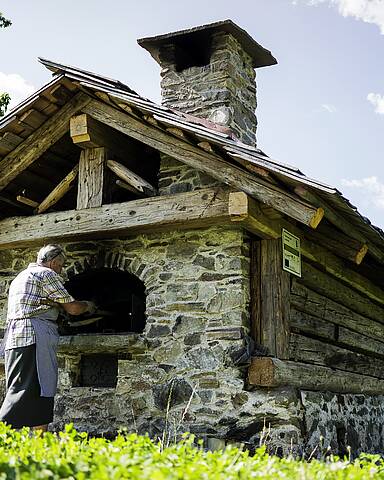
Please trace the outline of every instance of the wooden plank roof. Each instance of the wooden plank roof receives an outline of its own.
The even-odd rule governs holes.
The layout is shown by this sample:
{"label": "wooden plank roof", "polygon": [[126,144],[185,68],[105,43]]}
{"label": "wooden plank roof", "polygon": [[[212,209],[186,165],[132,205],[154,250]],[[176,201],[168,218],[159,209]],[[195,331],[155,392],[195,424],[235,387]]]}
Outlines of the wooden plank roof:
{"label": "wooden plank roof", "polygon": [[[384,233],[380,228],[373,226],[369,220],[361,215],[355,207],[335,188],[304,175],[299,169],[270,158],[259,149],[242,143],[227,129],[213,124],[209,122],[157,104],[139,95],[122,82],[74,67],[60,64],[44,59],[40,59],[41,63],[53,72],[54,79],[20,104],[0,120],[0,169],[1,157],[8,153],[40,126],[80,90],[118,109],[138,114],[148,121],[156,122],[160,127],[178,129],[196,144],[210,148],[227,162],[243,169],[304,199],[310,203],[325,209],[326,215],[334,223],[339,221],[349,228],[353,237],[368,240],[374,248],[382,248],[384,244]],[[69,170],[74,166],[68,162],[65,170]],[[54,151],[50,151],[49,156],[54,157]],[[58,160],[65,163],[65,157]],[[339,228],[344,231],[340,223]]]}

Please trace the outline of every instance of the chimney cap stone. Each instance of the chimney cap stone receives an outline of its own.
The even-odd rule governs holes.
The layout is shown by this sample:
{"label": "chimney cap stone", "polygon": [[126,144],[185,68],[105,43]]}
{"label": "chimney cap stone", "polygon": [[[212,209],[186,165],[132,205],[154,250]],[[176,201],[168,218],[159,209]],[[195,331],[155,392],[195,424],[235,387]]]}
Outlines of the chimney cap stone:
{"label": "chimney cap stone", "polygon": [[248,33],[233,22],[230,19],[226,20],[178,31],[156,36],[142,38],[137,40],[138,44],[147,50],[158,63],[162,63],[159,60],[159,54],[160,48],[164,45],[175,43],[181,39],[186,40],[191,39],[195,44],[199,44],[203,48],[207,38],[218,32],[223,32],[231,34],[234,38],[238,40],[244,50],[252,59],[253,68],[257,68],[277,64],[277,60],[273,56],[270,51],[264,48],[251,37]]}

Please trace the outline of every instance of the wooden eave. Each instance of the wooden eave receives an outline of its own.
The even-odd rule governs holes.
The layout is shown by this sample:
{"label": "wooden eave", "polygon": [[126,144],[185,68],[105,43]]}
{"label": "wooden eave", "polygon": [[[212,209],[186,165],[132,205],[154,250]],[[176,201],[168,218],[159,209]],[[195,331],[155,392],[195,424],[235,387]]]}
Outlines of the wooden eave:
{"label": "wooden eave", "polygon": [[[282,164],[269,158],[259,150],[236,141],[230,134],[207,126],[197,119],[193,120],[183,114],[155,104],[141,97],[121,83],[71,67],[63,70],[60,65],[50,62],[50,68],[56,72],[55,78],[0,121],[0,156],[8,155],[19,148],[39,128],[66,105],[80,91],[90,99],[86,106],[78,109],[133,138],[196,168],[202,170],[238,191],[242,191],[278,211],[284,216],[314,227],[320,222],[322,210],[327,220],[346,235],[368,246],[368,252],[379,262],[384,262],[384,256],[381,252],[384,241],[383,232],[368,223],[337,190],[307,177],[294,167]],[[59,174],[51,183],[56,184],[75,166],[69,160],[66,171],[58,167]],[[18,176],[6,184],[4,193],[18,191]],[[54,146],[44,156],[55,158]],[[11,214],[15,215],[15,209],[9,204]],[[55,165],[55,160],[48,159],[49,165]],[[27,210],[20,204],[20,214]],[[297,207],[301,213],[296,214]],[[29,169],[35,168],[33,163]]]}

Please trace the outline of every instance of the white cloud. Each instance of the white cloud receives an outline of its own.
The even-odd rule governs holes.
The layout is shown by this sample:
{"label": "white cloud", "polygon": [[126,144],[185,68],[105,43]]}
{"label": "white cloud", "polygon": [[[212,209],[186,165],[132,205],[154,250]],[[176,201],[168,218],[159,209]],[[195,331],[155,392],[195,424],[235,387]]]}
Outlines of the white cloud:
{"label": "white cloud", "polygon": [[342,184],[347,187],[359,189],[359,190],[363,191],[368,202],[374,205],[379,208],[384,209],[384,183],[381,183],[379,179],[376,176],[366,177],[367,178],[349,180],[345,179],[342,180]]}
{"label": "white cloud", "polygon": [[9,111],[13,108],[19,103],[33,93],[37,89],[27,82],[23,77],[18,74],[7,74],[0,71],[0,94],[5,92],[9,94],[11,98],[11,101],[7,111]]}
{"label": "white cloud", "polygon": [[331,104],[323,104],[321,105],[322,109],[323,109],[330,113],[334,113],[338,111],[337,110],[335,106]]}
{"label": "white cloud", "polygon": [[369,93],[367,97],[367,99],[375,108],[375,112],[380,114],[384,114],[384,96],[381,95],[376,93]]}
{"label": "white cloud", "polygon": [[[350,16],[368,23],[376,24],[380,29],[382,34],[384,34],[384,0],[301,0],[310,5],[316,5],[322,3],[328,3],[337,7],[339,13],[345,17]],[[299,0],[294,0],[293,3],[295,4],[299,3]]]}

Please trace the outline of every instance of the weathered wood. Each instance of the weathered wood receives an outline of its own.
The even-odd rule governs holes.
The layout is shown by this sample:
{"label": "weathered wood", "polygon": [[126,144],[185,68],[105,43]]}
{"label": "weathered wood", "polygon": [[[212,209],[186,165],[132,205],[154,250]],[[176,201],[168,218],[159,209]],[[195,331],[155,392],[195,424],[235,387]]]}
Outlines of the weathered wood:
{"label": "weathered wood", "polygon": [[317,195],[305,188],[300,186],[295,188],[295,193],[302,198],[312,204],[322,208],[325,213],[326,218],[334,225],[348,236],[349,236],[360,242],[368,246],[369,253],[377,260],[381,263],[384,263],[384,251],[369,241],[342,216],[338,213],[326,202]]}
{"label": "weathered wood", "polygon": [[116,183],[116,185],[140,197],[144,196],[143,194],[133,187],[118,179],[115,183]]}
{"label": "weathered wood", "polygon": [[54,115],[50,119],[45,122],[24,141],[0,161],[0,191],[4,188],[15,178],[38,158],[58,140],[64,135],[68,128],[68,123],[70,118],[90,101],[90,97],[84,94],[80,93],[74,97]]}
{"label": "weathered wood", "polygon": [[345,346],[352,347],[357,350],[366,352],[384,358],[384,342],[371,338],[371,336],[365,335],[351,331],[351,330],[340,326],[338,333],[338,343],[339,343]]}
{"label": "weathered wood", "polygon": [[19,119],[20,122],[29,126],[34,129],[38,128],[39,127],[46,121],[48,117],[44,114],[35,109],[29,109],[20,116]]}
{"label": "weathered wood", "polygon": [[[252,233],[262,238],[277,238],[281,237],[281,231],[283,227],[299,237],[301,240],[301,252],[303,256],[325,268],[328,273],[348,284],[358,291],[365,294],[371,299],[384,305],[384,291],[379,287],[360,274],[348,268],[344,261],[322,246],[315,243],[317,238],[317,229],[308,239],[304,235],[308,236],[308,232],[304,232],[288,222],[282,219],[273,219],[266,216],[258,205],[256,201],[251,198],[244,192],[236,192],[231,195],[230,204],[230,210],[233,222],[243,222],[244,227]],[[341,238],[338,247],[338,252],[342,252]],[[332,244],[336,245],[336,239]],[[348,251],[346,246],[345,251]]]}
{"label": "weathered wood", "polygon": [[181,129],[174,127],[169,127],[165,129],[167,130],[166,131],[177,137],[187,140],[187,138],[183,131]]}
{"label": "weathered wood", "polygon": [[[349,268],[345,261],[344,261],[322,247],[304,238],[301,244],[302,255],[314,262],[315,262],[323,266],[328,273],[335,277],[366,296],[370,299],[380,304],[384,305],[384,291],[379,287],[365,277]],[[292,233],[295,233],[295,229],[291,229]]]}
{"label": "weathered wood", "polygon": [[113,172],[125,182],[141,193],[149,196],[153,196],[157,194],[156,189],[148,182],[141,177],[130,170],[119,162],[111,160],[107,160],[107,165],[109,169]]}
{"label": "weathered wood", "polygon": [[82,151],[80,156],[79,167],[78,191],[77,200],[77,210],[101,206],[105,198],[105,168],[107,156],[106,149],[102,147],[100,148],[88,148]]}
{"label": "weathered wood", "polygon": [[99,122],[90,116],[85,114],[80,114],[71,118],[70,123],[70,132],[73,142],[78,146],[82,148],[94,148],[103,147],[107,148],[111,159],[118,159],[119,162],[142,177],[146,177],[147,175],[154,176],[149,172],[154,166],[152,159],[148,151],[148,147],[144,147],[131,138],[122,134],[118,131],[104,124]]}
{"label": "weathered wood", "polygon": [[103,135],[102,129],[98,123],[94,119],[88,115],[84,114],[78,114],[80,115],[73,116],[70,120],[70,135],[72,139],[73,143],[80,147],[85,148],[93,148],[102,147],[106,146],[107,142]]}
{"label": "weathered wood", "polygon": [[371,376],[384,379],[384,359],[370,356],[338,346],[305,336],[295,334],[291,334],[290,343],[289,359],[295,361],[306,363],[311,363],[337,369]]}
{"label": "weathered wood", "polygon": [[371,376],[348,372],[318,365],[313,365],[290,361],[284,361],[276,358],[262,357],[254,357],[249,368],[248,375],[248,381],[250,385],[269,388],[287,385],[305,390],[328,391],[339,393],[352,393],[361,394],[380,395],[384,394],[384,380],[379,379]]}
{"label": "weathered wood", "polygon": [[229,193],[227,189],[211,188],[174,195],[147,198],[118,204],[110,204],[90,209],[86,209],[47,213],[32,217],[12,217],[0,221],[0,248],[11,248],[44,243],[51,241],[62,241],[70,239],[91,238],[104,238],[128,235],[142,231],[156,231],[204,227],[219,224],[231,224],[228,212]]}
{"label": "weathered wood", "polygon": [[[158,123],[156,119],[151,115],[144,115],[143,117],[145,121],[155,126],[158,126]],[[132,109],[130,109],[131,111],[125,109],[127,112],[128,113],[132,114],[133,113]]]}
{"label": "weathered wood", "polygon": [[302,279],[299,281],[311,289],[341,304],[362,315],[375,320],[384,324],[384,309],[378,305],[365,295],[361,294],[330,275],[315,268],[306,262],[302,262]]}
{"label": "weathered wood", "polygon": [[17,195],[16,198],[17,201],[24,204],[34,208],[38,206],[38,202],[35,201],[29,198],[22,195]]}
{"label": "weathered wood", "polygon": [[200,141],[197,145],[201,148],[207,152],[212,153],[214,153],[214,150],[212,146],[209,142],[205,141],[201,142]]}
{"label": "weathered wood", "polygon": [[296,309],[295,296],[291,294],[290,326],[290,332],[311,334],[324,339],[334,341],[336,337],[335,334],[337,328],[334,323],[330,320],[332,319],[324,320],[314,315]]}
{"label": "weathered wood", "polygon": [[[347,307],[310,289],[301,283],[296,278],[292,278],[291,297],[291,303],[294,308],[291,315],[291,326],[305,332],[323,336],[322,333],[326,331],[326,325],[333,329],[335,325],[344,327],[377,340],[384,342],[384,332],[383,323],[381,323],[358,313],[352,310],[354,304],[359,305],[358,298],[354,300],[346,296],[346,300],[350,299],[350,305]],[[335,335],[330,336],[324,335],[328,338],[336,339]],[[329,288],[339,288],[335,285],[331,284]]]}
{"label": "weathered wood", "polygon": [[264,215],[256,201],[251,198],[244,192],[235,192],[230,194],[229,211],[233,222],[243,222],[244,228],[263,239],[276,238],[281,237],[281,227],[278,223]]}
{"label": "weathered wood", "polygon": [[99,121],[108,125],[178,160],[204,172],[215,178],[244,191],[250,195],[295,219],[314,228],[319,224],[323,215],[322,209],[315,208],[283,190],[260,179],[256,179],[252,174],[248,173],[237,167],[230,165],[217,155],[211,154],[168,133],[145,123],[96,100],[94,100],[82,110]]}
{"label": "weathered wood", "polygon": [[78,174],[79,166],[78,163],[48,195],[42,202],[38,205],[35,213],[40,214],[44,212],[57,203],[74,185],[74,181]]}
{"label": "weathered wood", "polygon": [[340,232],[335,228],[331,228],[322,222],[319,228],[314,232],[307,228],[305,232],[305,237],[310,241],[321,245],[340,257],[348,260],[359,265],[362,261],[368,250],[368,246]]}
{"label": "weathered wood", "polygon": [[281,239],[274,240],[260,240],[260,295],[261,303],[260,307],[261,327],[261,345],[266,348],[269,354],[281,358],[287,358],[288,354],[289,334],[290,296],[290,274],[282,269],[282,256]]}
{"label": "weathered wood", "polygon": [[0,155],[6,155],[20,144],[23,140],[23,138],[11,132],[6,132],[1,136],[0,137]]}

